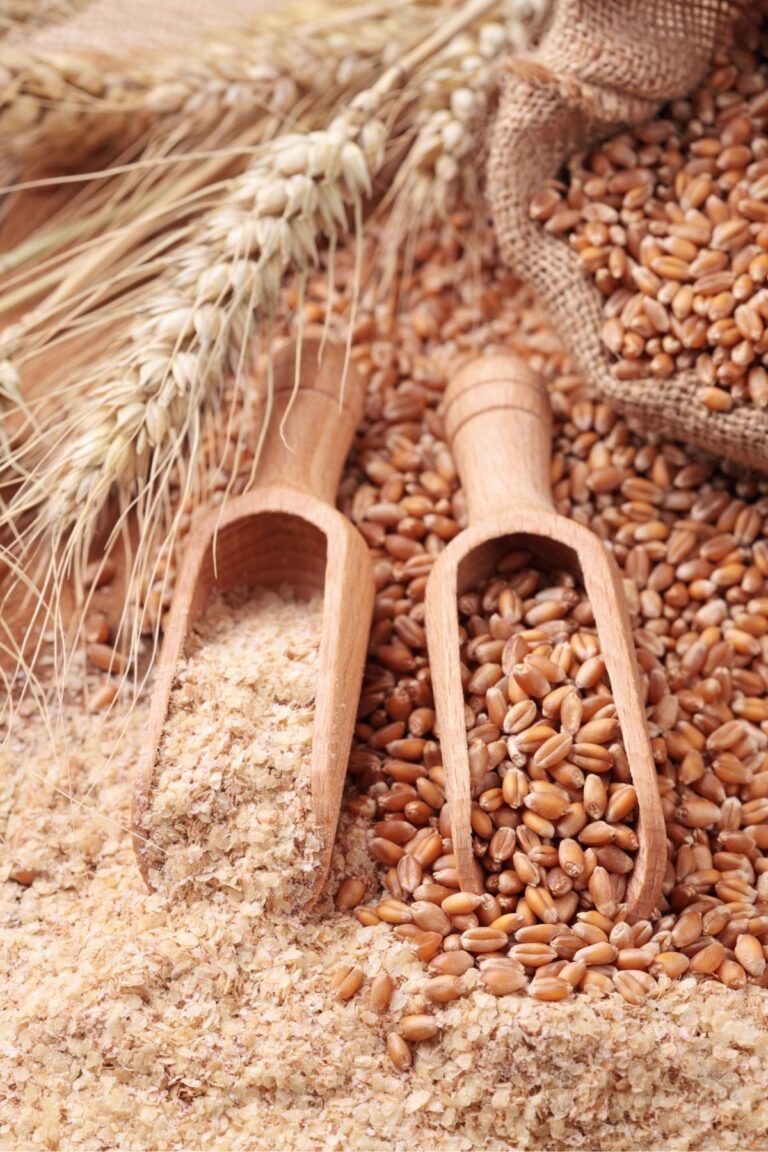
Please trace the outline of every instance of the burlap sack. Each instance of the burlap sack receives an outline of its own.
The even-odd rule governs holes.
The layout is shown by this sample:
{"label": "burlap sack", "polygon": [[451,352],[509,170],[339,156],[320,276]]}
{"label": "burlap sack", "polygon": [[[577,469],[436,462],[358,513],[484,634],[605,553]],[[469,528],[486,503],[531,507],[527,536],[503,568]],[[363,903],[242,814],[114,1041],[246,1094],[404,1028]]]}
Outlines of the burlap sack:
{"label": "burlap sack", "polygon": [[628,382],[616,379],[600,336],[603,297],[580,270],[575,256],[564,239],[548,234],[528,216],[530,199],[548,178],[555,176],[570,153],[653,116],[664,101],[685,95],[704,78],[715,46],[729,32],[736,6],[731,0],[557,0],[538,48],[526,57],[510,60],[503,76],[499,109],[492,133],[488,172],[489,198],[503,257],[518,276],[532,284],[558,332],[569,345],[594,394],[604,398],[644,430],[656,430],[754,468],[768,470],[768,414],[749,405],[726,413],[711,413],[694,395],[696,384],[692,371],[664,380],[650,378]]}

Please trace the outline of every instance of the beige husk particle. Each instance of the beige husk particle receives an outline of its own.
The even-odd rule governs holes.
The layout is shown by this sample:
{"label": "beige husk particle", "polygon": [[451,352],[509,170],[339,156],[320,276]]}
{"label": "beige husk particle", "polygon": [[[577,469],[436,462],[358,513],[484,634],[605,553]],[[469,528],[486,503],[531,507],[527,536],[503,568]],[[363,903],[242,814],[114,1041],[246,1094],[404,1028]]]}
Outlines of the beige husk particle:
{"label": "beige husk particle", "polygon": [[142,828],[150,841],[149,882],[175,897],[193,892],[203,898],[221,889],[258,908],[286,909],[303,903],[317,865],[320,843],[313,826],[310,786],[311,753],[323,599],[300,600],[287,588],[215,594],[194,631],[188,656],[177,671],[155,771],[151,802]]}

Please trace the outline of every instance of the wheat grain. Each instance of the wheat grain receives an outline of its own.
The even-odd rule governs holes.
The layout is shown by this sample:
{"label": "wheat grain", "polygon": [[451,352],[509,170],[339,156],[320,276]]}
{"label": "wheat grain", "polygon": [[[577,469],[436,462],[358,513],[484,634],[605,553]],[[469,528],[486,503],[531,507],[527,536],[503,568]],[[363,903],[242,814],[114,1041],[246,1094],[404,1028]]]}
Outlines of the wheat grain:
{"label": "wheat grain", "polygon": [[[445,452],[443,425],[432,411],[457,354],[495,340],[511,341],[542,367],[552,362],[532,344],[539,329],[525,308],[501,328],[494,303],[508,298],[508,281],[483,282],[475,297],[443,275],[455,255],[448,227],[431,235],[424,275],[407,290],[404,314],[396,321],[383,312],[360,326],[370,343],[355,358],[382,392],[369,414],[374,423],[353,462],[355,480],[342,501],[373,549],[379,589],[352,767],[376,827],[409,825],[388,848],[382,880],[402,922],[394,930],[436,975],[462,976],[477,968],[488,992],[519,994],[533,979],[560,980],[587,994],[617,993],[634,1005],[686,973],[736,989],[766,979],[760,960],[768,930],[765,909],[766,734],[762,731],[768,564],[760,538],[766,514],[765,484],[741,479],[737,495],[714,465],[692,460],[677,445],[642,443],[604,405],[591,402],[576,376],[559,376],[551,392],[559,427],[553,463],[557,506],[610,540],[625,577],[668,836],[669,858],[657,920],[630,925],[622,917],[623,885],[638,843],[631,823],[636,803],[593,627],[577,590],[558,583],[550,593],[521,550],[503,561],[504,573],[459,598],[474,843],[487,891],[483,897],[458,893],[442,760],[435,729],[420,734],[420,750],[411,742],[411,716],[433,707],[423,627],[424,585],[435,556],[466,515],[453,464]],[[406,914],[427,901],[447,915],[428,939]],[[406,889],[399,857],[420,863]],[[562,793],[574,798],[571,811],[554,821]],[[404,746],[417,757],[406,762],[396,758]],[[573,741],[564,762],[557,753]]]}

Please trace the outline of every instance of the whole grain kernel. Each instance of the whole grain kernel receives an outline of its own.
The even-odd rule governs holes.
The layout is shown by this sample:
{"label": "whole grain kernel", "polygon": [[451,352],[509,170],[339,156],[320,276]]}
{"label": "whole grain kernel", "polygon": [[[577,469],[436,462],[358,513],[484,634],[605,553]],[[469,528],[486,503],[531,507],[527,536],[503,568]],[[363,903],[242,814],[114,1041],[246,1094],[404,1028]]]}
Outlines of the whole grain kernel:
{"label": "whole grain kernel", "polygon": [[588,969],[581,982],[581,989],[587,993],[596,996],[604,996],[613,993],[615,988],[610,976],[605,973]]}
{"label": "whole grain kernel", "polygon": [[558,973],[560,979],[564,980],[571,985],[574,989],[579,987],[582,983],[586,975],[587,969],[586,965],[580,961],[571,961],[565,963]]}
{"label": "whole grain kernel", "polygon": [[648,968],[655,958],[655,954],[636,947],[620,948],[615,959],[616,967],[622,970],[639,970]]}
{"label": "whole grain kernel", "polygon": [[625,921],[620,921],[614,925],[609,934],[609,942],[619,949],[633,947],[635,942],[635,938],[632,926]]}
{"label": "whole grain kernel", "polygon": [[737,961],[726,958],[717,970],[715,974],[718,980],[731,989],[738,990],[745,988],[747,983],[747,974],[744,968]]}
{"label": "whole grain kernel", "polygon": [[440,974],[458,976],[474,967],[475,959],[472,955],[462,950],[440,953],[430,963],[430,971]]}
{"label": "whole grain kernel", "polygon": [[461,944],[466,951],[475,954],[493,952],[507,945],[507,937],[506,933],[497,928],[479,926],[466,931],[461,934]]}
{"label": "whole grain kernel", "polygon": [[406,1040],[395,1032],[388,1033],[386,1045],[388,1056],[392,1064],[397,1071],[407,1071],[411,1066],[413,1061],[412,1052]]}
{"label": "whole grain kernel", "polygon": [[589,877],[588,890],[597,910],[609,918],[613,916],[617,909],[617,902],[615,898],[615,894],[609,873],[603,867],[597,866]]}
{"label": "whole grain kernel", "polygon": [[560,925],[552,924],[535,923],[526,926],[522,926],[515,931],[515,941],[520,944],[539,943],[548,944],[561,934],[563,929]]}
{"label": "whole grain kernel", "polygon": [[481,979],[485,989],[493,995],[500,997],[515,994],[526,986],[527,979],[521,967],[497,967],[484,965],[481,969]]}
{"label": "whole grain kernel", "polygon": [[415,901],[410,907],[413,922],[419,927],[428,932],[436,932],[443,936],[447,936],[451,930],[451,921],[449,917],[441,907],[427,901]]}
{"label": "whole grain kernel", "polygon": [[573,988],[571,983],[557,976],[547,976],[530,982],[527,989],[529,996],[542,1001],[549,1002],[560,1001],[572,994]]}
{"label": "whole grain kernel", "polygon": [[509,956],[525,967],[538,968],[559,958],[553,948],[546,944],[532,943],[522,943],[512,946],[509,951]]}
{"label": "whole grain kernel", "polygon": [[365,927],[369,927],[378,924],[382,922],[379,917],[375,909],[367,907],[354,909],[354,914],[359,923]]}
{"label": "whole grain kernel", "polygon": [[530,885],[525,889],[525,897],[527,905],[538,919],[548,924],[556,924],[559,920],[559,914],[555,906],[553,897],[547,889]]}
{"label": "whole grain kernel", "polygon": [[722,944],[718,941],[714,941],[695,953],[690,962],[689,971],[696,974],[710,974],[715,973],[725,958],[725,951]]}
{"label": "whole grain kernel", "polygon": [[380,972],[373,980],[371,984],[369,1001],[371,1009],[378,1014],[382,1014],[386,1012],[389,1007],[395,987],[394,982],[387,972]]}
{"label": "whole grain kernel", "polygon": [[105,672],[110,672],[116,675],[121,675],[127,667],[127,661],[124,655],[112,648],[108,644],[97,642],[87,644],[86,655],[89,663],[99,670]]}
{"label": "whole grain kernel", "polygon": [[615,973],[612,979],[613,985],[627,1003],[635,1006],[641,1004],[645,999],[647,994],[643,985],[637,978],[636,974],[625,971]]}
{"label": "whole grain kernel", "polygon": [[609,939],[609,934],[614,926],[613,921],[596,910],[578,914],[577,922],[572,925],[571,931],[587,943],[596,943],[603,942]]}
{"label": "whole grain kernel", "polygon": [[92,712],[101,712],[109,709],[117,698],[119,691],[119,684],[112,682],[107,682],[99,686],[90,696],[88,702],[88,710]]}
{"label": "whole grain kernel", "polygon": [[618,953],[618,948],[606,941],[583,946],[575,954],[572,960],[588,965],[603,965],[615,963]]}
{"label": "whole grain kernel", "polygon": [[423,962],[427,962],[437,955],[442,947],[449,948],[450,937],[442,937],[438,932],[426,932],[419,930],[419,934],[416,938],[412,939],[411,946],[412,950],[417,958]]}
{"label": "whole grain kernel", "polygon": [[529,792],[523,802],[525,808],[546,820],[556,821],[565,814],[569,806],[570,801],[568,796],[554,793]]}
{"label": "whole grain kernel", "polygon": [[441,974],[426,981],[423,986],[423,992],[426,999],[432,1003],[447,1003],[460,998],[463,994],[464,990],[458,976],[451,974]]}
{"label": "whole grain kernel", "polygon": [[655,958],[650,968],[651,972],[655,974],[663,973],[672,979],[676,979],[683,975],[688,969],[690,962],[688,957],[679,952],[673,951],[659,953]]}
{"label": "whole grain kernel", "polygon": [[671,938],[673,944],[678,948],[683,948],[695,942],[702,935],[703,927],[702,913],[691,909],[684,911],[672,929]]}
{"label": "whole grain kernel", "polygon": [[364,979],[363,970],[356,966],[339,968],[332,981],[332,987],[338,999],[345,1001],[351,999],[361,989]]}
{"label": "whole grain kernel", "polygon": [[412,910],[412,906],[400,900],[394,899],[389,899],[383,901],[377,905],[376,910],[379,919],[387,923],[400,925],[411,923],[414,918]]}
{"label": "whole grain kernel", "polygon": [[560,866],[565,873],[573,879],[577,879],[583,874],[585,866],[584,851],[578,841],[567,837],[561,840],[558,846],[558,858]]}
{"label": "whole grain kernel", "polygon": [[450,894],[443,899],[441,903],[442,910],[449,916],[454,917],[454,916],[471,914],[476,910],[481,901],[482,897],[474,893],[459,892]]}
{"label": "whole grain kernel", "polygon": [[404,1041],[414,1043],[429,1040],[438,1034],[439,1030],[438,1024],[434,1017],[428,1014],[410,1014],[402,1017],[397,1025],[397,1033]]}
{"label": "whole grain kernel", "polygon": [[521,916],[516,910],[515,912],[503,914],[492,921],[490,927],[502,931],[508,935],[516,931],[520,926]]}
{"label": "whole grain kernel", "polygon": [[359,878],[346,878],[339,887],[335,900],[336,906],[340,911],[348,911],[356,907],[364,899],[366,891],[366,882]]}
{"label": "whole grain kernel", "polygon": [[761,979],[766,970],[766,958],[763,947],[756,937],[747,933],[738,936],[734,949],[734,957],[750,976]]}

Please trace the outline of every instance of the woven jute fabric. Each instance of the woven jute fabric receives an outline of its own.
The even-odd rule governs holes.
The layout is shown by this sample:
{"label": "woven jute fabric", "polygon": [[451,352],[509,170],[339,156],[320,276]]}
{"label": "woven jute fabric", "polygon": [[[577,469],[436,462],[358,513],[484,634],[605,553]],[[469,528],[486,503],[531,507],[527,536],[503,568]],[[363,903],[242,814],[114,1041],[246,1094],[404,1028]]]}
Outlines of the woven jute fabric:
{"label": "woven jute fabric", "polygon": [[531,284],[574,356],[593,393],[609,402],[640,428],[657,431],[753,468],[768,470],[768,414],[749,405],[726,413],[711,412],[695,397],[696,381],[691,371],[667,379],[618,380],[601,339],[603,297],[578,267],[577,257],[562,238],[545,233],[529,216],[530,200],[548,178],[556,176],[570,153],[614,134],[619,129],[654,117],[663,102],[686,95],[704,79],[715,47],[728,35],[737,5],[730,0],[557,0],[538,47],[525,58],[510,59],[503,70],[498,114],[491,135],[488,171],[489,198],[503,258],[518,276]]}

